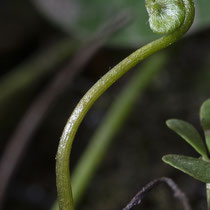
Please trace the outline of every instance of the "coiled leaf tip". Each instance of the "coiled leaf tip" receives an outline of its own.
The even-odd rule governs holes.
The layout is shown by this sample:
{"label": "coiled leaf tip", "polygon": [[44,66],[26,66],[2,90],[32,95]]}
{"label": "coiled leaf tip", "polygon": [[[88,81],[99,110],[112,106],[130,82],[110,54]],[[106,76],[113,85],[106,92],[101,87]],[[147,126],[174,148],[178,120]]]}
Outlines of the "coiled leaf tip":
{"label": "coiled leaf tip", "polygon": [[166,34],[171,33],[178,29],[183,23],[185,19],[185,8],[183,0],[145,0],[146,4],[146,8],[149,15],[149,23],[151,30],[155,33],[162,34]]}

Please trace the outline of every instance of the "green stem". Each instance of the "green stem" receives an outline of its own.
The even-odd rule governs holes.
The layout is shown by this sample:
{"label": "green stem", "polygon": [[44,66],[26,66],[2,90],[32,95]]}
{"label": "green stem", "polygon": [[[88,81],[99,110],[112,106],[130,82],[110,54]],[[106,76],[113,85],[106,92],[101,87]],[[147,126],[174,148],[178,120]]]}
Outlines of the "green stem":
{"label": "green stem", "polygon": [[210,210],[210,183],[206,183],[206,188],[207,202],[207,209]]}
{"label": "green stem", "polygon": [[174,32],[165,36],[146,45],[139,49],[123,60],[102,77],[84,96],[80,101],[74,110],[72,114],[68,120],[61,137],[59,145],[56,160],[56,181],[57,185],[59,206],[60,210],[74,210],[73,202],[71,186],[70,181],[69,160],[72,144],[77,130],[80,124],[85,116],[87,112],[92,106],[95,101],[117,80],[129,70],[141,61],[158,51],[170,45],[182,37],[190,27],[193,21],[194,17],[194,5],[192,0],[184,0],[186,12],[184,23]]}
{"label": "green stem", "polygon": [[76,206],[81,197],[84,192],[94,173],[98,167],[102,160],[112,141],[114,136],[120,129],[129,115],[135,102],[137,99],[149,85],[161,70],[163,70],[163,66],[166,62],[166,54],[159,54],[152,57],[141,69],[137,71],[133,77],[129,82],[110,108],[102,124],[97,130],[89,143],[85,152],[80,159],[78,164],[73,173],[72,180],[73,198]]}
{"label": "green stem", "polygon": [[[157,55],[153,56],[136,72],[123,89],[120,94],[115,100],[108,111],[103,121],[94,134],[76,166],[77,167],[73,170],[72,179],[72,187],[74,202],[75,206],[77,206],[84,193],[86,188],[104,157],[107,151],[114,139],[114,137],[119,131],[121,129],[132,110],[137,99],[144,93],[145,89],[149,86],[159,73],[163,70],[167,60],[167,56],[166,53],[158,53]],[[53,205],[52,210],[57,210],[58,206],[57,202]]]}

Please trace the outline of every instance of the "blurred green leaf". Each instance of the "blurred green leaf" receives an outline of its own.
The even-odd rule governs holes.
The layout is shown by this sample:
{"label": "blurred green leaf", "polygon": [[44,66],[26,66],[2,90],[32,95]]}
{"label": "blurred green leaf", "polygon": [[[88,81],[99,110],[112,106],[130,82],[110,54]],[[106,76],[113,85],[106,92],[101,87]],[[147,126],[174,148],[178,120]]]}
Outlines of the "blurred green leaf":
{"label": "blurred green leaf", "polygon": [[[148,16],[145,7],[145,0],[108,0],[104,1],[94,0],[68,0],[68,5],[66,2],[67,0],[62,0],[58,1],[54,0],[33,0],[43,14],[53,21],[66,31],[74,34],[78,38],[82,40],[92,35],[95,30],[102,24],[106,22],[111,18],[120,13],[124,10],[130,11],[130,13],[133,17],[133,22],[119,33],[111,40],[111,44],[122,46],[135,46],[152,40],[158,35],[154,35],[152,31],[150,30],[148,22]],[[195,23],[193,27],[194,31],[208,26],[210,22],[210,0],[195,0],[196,12],[196,16]],[[67,19],[66,17],[71,17]]]}
{"label": "blurred green leaf", "polygon": [[44,16],[57,25],[64,31],[70,32],[70,30],[75,18],[78,13],[78,5],[76,1],[72,0],[32,0],[32,1],[36,7]]}
{"label": "blurred green leaf", "polygon": [[48,75],[59,65],[66,59],[74,53],[77,47],[77,43],[75,43],[70,39],[63,39],[53,43],[54,44],[50,46],[46,46],[44,50],[38,52],[33,56],[26,61],[10,71],[10,72],[0,79],[0,110],[1,116],[4,112],[7,116],[9,112],[5,111],[8,110],[8,104],[11,104],[11,99],[20,97],[21,92],[29,89],[35,86],[36,83],[41,80],[44,76]]}
{"label": "blurred green leaf", "polygon": [[177,169],[178,169],[187,174],[195,178],[196,179],[206,183],[209,183],[210,181],[210,162],[205,161],[201,159],[190,157],[185,156],[181,155],[167,155],[163,156],[162,160],[166,163]]}
{"label": "blurred green leaf", "polygon": [[182,120],[176,119],[169,119],[171,120],[167,120],[166,123],[169,128],[175,132],[180,136],[188,143],[200,154],[207,159],[208,159],[208,157],[207,152],[202,139],[200,135],[196,129],[189,123]]}
{"label": "blurred green leaf", "polygon": [[200,120],[205,133],[205,138],[208,149],[210,152],[210,99],[206,100],[202,105],[200,111]]}

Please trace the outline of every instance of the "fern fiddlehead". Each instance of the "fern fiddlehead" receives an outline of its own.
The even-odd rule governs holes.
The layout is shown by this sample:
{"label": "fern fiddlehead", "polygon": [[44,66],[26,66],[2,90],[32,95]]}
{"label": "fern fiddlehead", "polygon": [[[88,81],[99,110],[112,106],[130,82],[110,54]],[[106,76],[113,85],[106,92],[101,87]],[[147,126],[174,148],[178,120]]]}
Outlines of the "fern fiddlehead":
{"label": "fern fiddlehead", "polygon": [[84,96],[80,101],[76,107],[68,120],[61,137],[56,158],[56,180],[59,206],[60,210],[74,210],[70,179],[69,164],[69,160],[72,144],[77,130],[80,124],[87,112],[98,98],[117,80],[129,70],[145,58],[162,49],[170,45],[182,37],[188,30],[192,24],[194,17],[194,4],[192,0],[146,0],[146,6],[149,16],[149,23],[152,30],[157,33],[166,33],[168,34],[144,46],[137,50],[114,67],[99,80],[93,86]]}

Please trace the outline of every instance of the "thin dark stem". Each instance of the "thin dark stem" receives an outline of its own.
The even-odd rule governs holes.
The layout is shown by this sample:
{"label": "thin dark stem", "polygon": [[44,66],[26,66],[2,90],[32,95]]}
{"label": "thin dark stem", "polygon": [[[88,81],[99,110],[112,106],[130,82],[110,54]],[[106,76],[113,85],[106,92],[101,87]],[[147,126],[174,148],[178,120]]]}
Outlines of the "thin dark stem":
{"label": "thin dark stem", "polygon": [[81,48],[79,49],[65,68],[58,72],[58,73],[51,82],[40,95],[36,98],[23,117],[9,141],[1,158],[0,163],[0,178],[1,182],[0,187],[0,210],[4,199],[5,192],[12,175],[14,174],[14,171],[22,157],[23,153],[30,141],[33,135],[46,115],[49,109],[52,104],[56,99],[66,88],[69,85],[76,74],[81,71],[84,66],[97,51],[101,47],[102,47],[109,37],[127,24],[130,19],[128,14],[123,13],[118,16],[110,21],[104,24],[96,33],[93,37],[83,44]]}
{"label": "thin dark stem", "polygon": [[156,179],[150,182],[139,191],[135,196],[128,204],[123,210],[130,210],[134,208],[135,206],[140,204],[142,200],[147,194],[149,192],[155,187],[159,184],[162,183],[166,183],[170,188],[173,192],[174,197],[178,199],[181,203],[184,209],[185,210],[191,210],[191,208],[189,204],[188,200],[186,196],[176,184],[172,179],[166,177],[162,177],[158,179]]}

